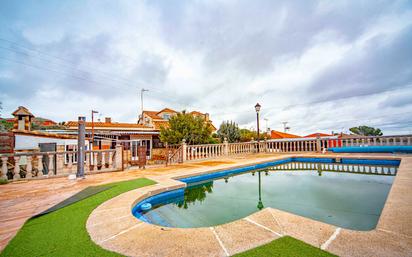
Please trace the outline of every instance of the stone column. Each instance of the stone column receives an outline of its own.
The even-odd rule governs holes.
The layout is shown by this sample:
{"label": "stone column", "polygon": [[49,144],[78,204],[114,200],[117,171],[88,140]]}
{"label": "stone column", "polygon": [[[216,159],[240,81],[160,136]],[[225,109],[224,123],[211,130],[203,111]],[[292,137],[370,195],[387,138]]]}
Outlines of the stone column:
{"label": "stone column", "polygon": [[123,166],[122,163],[123,165],[122,155],[123,149],[122,145],[118,144],[117,146],[116,144],[115,162],[115,168],[119,170],[123,170]]}
{"label": "stone column", "polygon": [[20,176],[20,164],[19,166],[20,157],[18,156],[14,156],[15,165],[14,170],[14,175],[13,179],[18,179],[22,178]]}
{"label": "stone column", "polygon": [[27,160],[26,173],[26,178],[32,178],[32,156],[27,156]]}
{"label": "stone column", "polygon": [[316,150],[317,152],[321,152],[321,145],[320,136],[318,133],[316,136]]}
{"label": "stone column", "polygon": [[57,162],[56,171],[56,175],[64,173],[64,154],[56,154]]}
{"label": "stone column", "polygon": [[187,161],[187,146],[186,141],[184,138],[182,141],[182,161],[185,162]]}
{"label": "stone column", "polygon": [[6,179],[7,179],[8,165],[7,167],[8,157],[3,156],[2,158],[1,156],[2,164],[1,174],[1,178]]}

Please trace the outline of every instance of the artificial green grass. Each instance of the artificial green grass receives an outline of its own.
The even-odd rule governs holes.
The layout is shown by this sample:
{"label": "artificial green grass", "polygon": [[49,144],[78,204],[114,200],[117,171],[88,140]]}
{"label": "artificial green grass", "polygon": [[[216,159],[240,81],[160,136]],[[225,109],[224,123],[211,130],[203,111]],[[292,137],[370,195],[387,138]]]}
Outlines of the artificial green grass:
{"label": "artificial green grass", "polygon": [[90,238],[86,228],[86,222],[91,212],[102,203],[122,193],[141,187],[154,184],[155,182],[142,178],[141,179],[112,183],[109,189],[96,194],[50,213],[28,220],[0,255],[1,256],[16,256],[20,257],[29,256],[57,256],[61,257],[68,256],[120,256],[119,254],[108,251],[95,244]]}
{"label": "artificial green grass", "polygon": [[318,248],[312,246],[301,241],[288,236],[284,236],[267,244],[261,246],[233,256],[240,257],[265,257],[269,256],[274,257],[278,256],[285,257],[325,257],[336,256]]}

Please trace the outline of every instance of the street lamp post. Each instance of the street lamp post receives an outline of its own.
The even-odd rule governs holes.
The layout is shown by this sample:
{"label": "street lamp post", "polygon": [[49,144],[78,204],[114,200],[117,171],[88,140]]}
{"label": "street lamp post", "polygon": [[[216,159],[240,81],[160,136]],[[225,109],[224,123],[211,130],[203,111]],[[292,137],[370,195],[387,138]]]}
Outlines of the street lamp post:
{"label": "street lamp post", "polygon": [[261,107],[261,106],[258,102],[255,106],[255,110],[257,115],[257,142],[258,140],[257,149],[258,154],[260,151],[260,140],[259,123],[259,114]]}
{"label": "street lamp post", "polygon": [[259,199],[257,207],[260,210],[262,210],[264,207],[261,197],[261,171],[258,171],[259,185]]}

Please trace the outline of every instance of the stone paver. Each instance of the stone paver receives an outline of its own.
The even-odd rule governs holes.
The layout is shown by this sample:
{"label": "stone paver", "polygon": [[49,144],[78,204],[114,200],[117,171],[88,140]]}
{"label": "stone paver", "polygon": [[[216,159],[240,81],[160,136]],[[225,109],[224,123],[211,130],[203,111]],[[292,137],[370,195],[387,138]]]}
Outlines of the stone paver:
{"label": "stone paver", "polygon": [[232,255],[261,245],[269,242],[280,237],[274,233],[252,223],[244,219],[241,219],[236,221],[218,226],[214,228],[219,238],[220,239],[230,255]]}
{"label": "stone paver", "polygon": [[[223,256],[246,250],[268,242],[283,235],[290,235],[318,247],[322,246],[331,252],[343,256],[409,256],[411,251],[411,226],[408,219],[412,216],[412,196],[411,189],[412,157],[408,156],[349,154],[330,154],[326,156],[337,156],[359,158],[402,158],[401,165],[376,230],[361,232],[339,229],[334,226],[271,208],[266,209],[239,220],[211,228],[196,228],[190,229],[166,228],[141,222],[132,215],[131,208],[139,201],[153,194],[185,186],[185,184],[174,179],[235,167],[303,154],[260,154],[210,161],[192,162],[174,166],[150,168],[143,171],[136,170],[89,176],[86,180],[73,182],[63,178],[48,180],[31,181],[26,183],[0,186],[0,208],[0,221],[10,222],[9,226],[1,226],[0,231],[0,243],[6,244],[27,218],[62,200],[88,186],[141,177],[145,176],[158,182],[158,184],[130,191],[107,201],[95,209],[90,216],[86,225],[92,240],[106,249],[118,252],[130,256]],[[325,155],[306,154],[304,156],[325,157]],[[26,201],[32,201],[31,205]]]}

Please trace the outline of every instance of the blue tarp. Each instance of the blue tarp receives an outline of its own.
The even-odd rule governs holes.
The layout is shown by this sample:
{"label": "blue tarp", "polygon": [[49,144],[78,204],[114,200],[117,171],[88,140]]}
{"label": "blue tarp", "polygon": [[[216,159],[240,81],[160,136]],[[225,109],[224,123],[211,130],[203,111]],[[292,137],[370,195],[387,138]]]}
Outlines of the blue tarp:
{"label": "blue tarp", "polygon": [[328,151],[331,151],[337,153],[412,153],[412,146],[352,146],[348,147],[344,147],[328,148]]}

